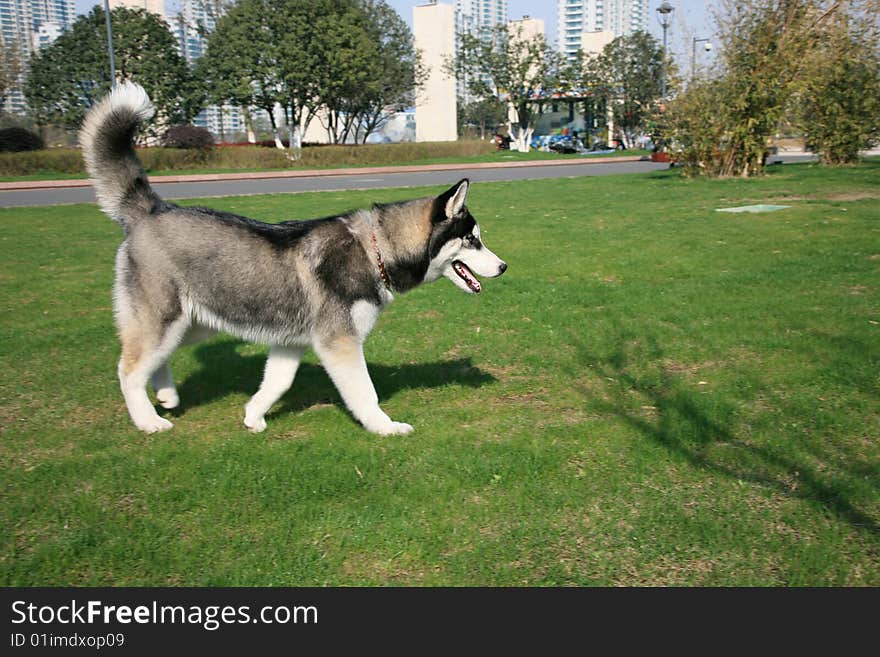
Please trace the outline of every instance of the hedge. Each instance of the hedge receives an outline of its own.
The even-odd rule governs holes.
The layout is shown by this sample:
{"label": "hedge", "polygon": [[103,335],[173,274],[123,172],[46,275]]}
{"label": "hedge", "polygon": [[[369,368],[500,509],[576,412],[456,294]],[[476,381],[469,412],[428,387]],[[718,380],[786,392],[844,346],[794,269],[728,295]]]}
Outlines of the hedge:
{"label": "hedge", "polygon": [[[202,149],[146,148],[138,149],[138,155],[148,172],[208,169],[230,170],[291,169],[356,166],[378,166],[429,159],[471,157],[492,152],[495,146],[490,141],[468,140],[452,142],[431,142],[346,146],[316,146],[303,148],[301,159],[295,162],[287,159],[286,152],[278,149],[254,146],[228,147],[217,147],[209,151]],[[52,173],[85,174],[80,151],[76,149],[50,149],[39,151],[16,153],[0,153],[0,175],[9,177]]]}

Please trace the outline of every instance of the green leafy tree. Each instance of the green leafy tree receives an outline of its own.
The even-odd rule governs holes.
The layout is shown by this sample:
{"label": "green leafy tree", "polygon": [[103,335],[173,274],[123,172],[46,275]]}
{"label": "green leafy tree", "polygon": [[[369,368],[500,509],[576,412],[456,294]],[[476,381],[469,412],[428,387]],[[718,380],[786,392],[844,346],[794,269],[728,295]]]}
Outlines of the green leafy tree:
{"label": "green leafy tree", "polygon": [[459,113],[459,127],[460,131],[467,126],[475,126],[479,131],[479,139],[484,139],[488,129],[494,131],[507,120],[507,106],[495,97],[489,97],[466,103],[461,98],[458,103]]}
{"label": "green leafy tree", "polygon": [[[107,56],[107,43],[104,11],[96,7],[87,15],[79,17],[72,26],[49,46],[33,56],[24,91],[29,105],[39,124],[58,123],[70,128],[77,128],[88,109],[109,91],[111,85]],[[133,80],[144,86],[156,107],[160,119],[152,129],[159,132],[169,125],[188,122],[200,111],[205,97],[185,62],[178,54],[175,40],[163,19],[141,9],[129,9],[121,7],[111,11],[116,69],[118,80]]]}
{"label": "green leafy tree", "polygon": [[334,14],[340,11],[339,7],[346,5],[338,0],[272,0],[272,31],[277,37],[279,64],[278,74],[280,78],[283,99],[281,103],[285,110],[290,131],[289,145],[294,158],[299,156],[305,131],[317,113],[320,102],[322,82],[329,73],[324,54],[330,38],[325,30],[332,29]]}
{"label": "green leafy tree", "polygon": [[289,130],[292,156],[298,157],[304,133],[311,121],[318,117],[332,142],[363,141],[387,120],[389,109],[407,104],[421,75],[419,60],[409,27],[384,0],[242,0],[221,18],[208,38],[207,52],[199,63],[199,70],[209,83],[213,100],[260,108],[268,113],[279,148],[281,143],[274,112],[276,104],[284,109]]}
{"label": "green leafy tree", "polygon": [[654,110],[657,99],[661,96],[664,60],[662,47],[654,37],[645,32],[638,31],[629,35],[616,38],[603,49],[599,56],[588,61],[585,66],[584,87],[592,89],[596,98],[604,105],[611,108],[614,124],[620,132],[624,145],[630,149],[639,131],[645,130],[646,123]]}
{"label": "green leafy tree", "polygon": [[309,53],[309,59],[317,64],[311,72],[314,77],[315,95],[321,109],[320,119],[332,143],[343,143],[350,140],[362,142],[388,119],[391,109],[408,104],[423,75],[411,32],[406,24],[384,0],[336,0],[329,3],[331,10],[318,19],[315,29],[321,37],[316,51]]}
{"label": "green leafy tree", "polygon": [[375,131],[383,126],[395,110],[412,104],[416,90],[420,87],[425,77],[425,72],[410,29],[397,12],[382,0],[365,0],[359,4],[367,19],[366,28],[369,40],[373,45],[373,52],[369,60],[369,80],[354,97],[352,112],[354,117],[353,126],[355,140],[363,143]]}
{"label": "green leafy tree", "polygon": [[214,30],[208,37],[208,50],[197,66],[209,82],[215,102],[225,101],[244,107],[258,107],[268,113],[277,146],[283,148],[275,115],[276,105],[283,109],[290,136],[289,143],[292,157],[299,158],[304,133],[328,95],[328,89],[344,72],[337,69],[338,63],[329,61],[329,52],[338,36],[340,19],[354,4],[348,0],[242,0],[218,21]]}
{"label": "green leafy tree", "polygon": [[352,128],[360,96],[371,79],[371,58],[375,52],[368,26],[368,19],[359,3],[354,0],[338,0],[329,2],[330,10],[319,18],[315,27],[321,38],[320,42],[311,42],[323,51],[322,57],[316,57],[317,52],[309,52],[310,59],[316,63],[312,71],[316,88],[315,96],[322,110],[319,119],[332,143],[344,142]]}
{"label": "green leafy tree", "polygon": [[726,0],[718,17],[721,67],[717,77],[692,82],[684,93],[673,101],[661,119],[664,140],[674,145],[676,156],[689,175],[730,176],[746,177],[762,173],[768,151],[769,139],[784,118],[793,95],[820,38],[822,27],[837,10],[841,3],[816,0]]}
{"label": "green leafy tree", "polygon": [[196,75],[205,81],[210,101],[217,104],[228,103],[243,108],[255,107],[265,111],[269,118],[276,146],[283,148],[275,113],[275,106],[285,100],[281,67],[278,29],[281,23],[273,18],[273,3],[269,0],[241,0],[224,15],[218,18],[212,32],[208,35],[206,53],[195,63]]}
{"label": "green leafy tree", "polygon": [[519,26],[511,28],[506,25],[499,25],[478,36],[465,32],[459,34],[459,47],[456,59],[446,63],[447,70],[459,78],[467,81],[468,90],[476,97],[482,99],[493,98],[509,104],[511,110],[508,125],[512,148],[527,153],[534,130],[537,106],[535,102],[543,92],[554,87],[563,59],[561,54],[549,45],[543,35],[527,36]]}
{"label": "green leafy tree", "polygon": [[805,135],[807,148],[817,154],[822,162],[829,165],[851,164],[858,161],[860,150],[867,149],[880,142],[880,52],[877,48],[879,11],[877,2],[853,2],[839,9],[834,19],[827,22],[816,48],[812,53],[798,94],[795,112],[795,122]]}

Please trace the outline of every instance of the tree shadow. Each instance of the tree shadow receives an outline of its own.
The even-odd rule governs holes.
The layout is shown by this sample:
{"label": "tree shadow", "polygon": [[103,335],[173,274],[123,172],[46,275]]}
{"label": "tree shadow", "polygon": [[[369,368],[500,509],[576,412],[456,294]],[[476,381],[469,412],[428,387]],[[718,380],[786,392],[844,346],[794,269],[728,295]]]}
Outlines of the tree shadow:
{"label": "tree shadow", "polygon": [[[242,355],[236,351],[244,342],[232,340],[221,340],[204,343],[194,348],[194,355],[201,366],[177,386],[182,403],[171,413],[179,415],[194,407],[200,406],[235,392],[253,395],[260,385],[267,354]],[[498,381],[494,376],[474,366],[470,358],[458,358],[450,360],[427,363],[396,365],[368,363],[368,368],[380,400],[386,400],[398,392],[413,389],[442,387],[448,385],[458,385],[476,388]],[[281,398],[281,406],[268,415],[298,412],[320,404],[333,404],[345,410],[344,404],[324,369],[320,365],[304,362],[299,367],[292,388]]]}
{"label": "tree shadow", "polygon": [[[613,351],[602,355],[591,351],[579,337],[572,340],[578,356],[577,365],[594,373],[603,386],[600,392],[584,383],[578,384],[590,410],[618,418],[651,440],[683,458],[693,466],[727,478],[759,484],[788,497],[817,503],[852,526],[875,535],[880,533],[880,522],[856,506],[847,490],[847,482],[856,479],[865,480],[865,470],[876,470],[868,463],[849,462],[844,472],[824,474],[808,461],[755,443],[735,433],[731,427],[739,425],[736,408],[730,400],[712,398],[710,393],[697,390],[680,375],[663,365],[668,362],[657,340],[650,336],[629,334],[618,329]],[[714,447],[724,443],[735,450],[734,458],[722,458]],[[572,381],[584,380],[583,369],[578,373],[572,372]],[[639,346],[636,360],[631,352],[636,341]],[[806,449],[816,457],[815,449]]]}

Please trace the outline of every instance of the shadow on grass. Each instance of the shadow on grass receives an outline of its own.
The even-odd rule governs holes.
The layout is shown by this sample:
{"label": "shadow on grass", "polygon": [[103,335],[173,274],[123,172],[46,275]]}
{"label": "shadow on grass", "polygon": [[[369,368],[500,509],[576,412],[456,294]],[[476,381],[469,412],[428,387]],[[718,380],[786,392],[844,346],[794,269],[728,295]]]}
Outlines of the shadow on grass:
{"label": "shadow on grass", "polygon": [[[579,339],[572,340],[578,354],[578,364],[592,372],[603,382],[602,394],[584,384],[581,389],[591,410],[618,418],[651,440],[683,458],[693,466],[727,478],[759,484],[786,496],[819,504],[851,526],[873,534],[880,534],[880,522],[856,506],[848,489],[853,479],[863,480],[865,467],[856,463],[848,463],[846,469],[823,475],[811,463],[795,454],[796,448],[784,442],[773,450],[736,435],[734,427],[738,424],[735,407],[727,401],[699,391],[665,366],[664,354],[656,340],[648,336],[635,336],[619,332],[612,353],[601,355],[593,352]],[[580,376],[572,371],[572,380],[577,381],[583,377],[583,369]],[[733,449],[721,451],[716,448],[722,445]],[[631,346],[638,343],[638,354]],[[640,374],[632,373],[637,368]]]}
{"label": "shadow on grass", "polygon": [[[190,408],[205,404],[234,392],[253,395],[259,387],[267,354],[241,355],[236,350],[242,342],[230,340],[206,342],[194,348],[194,353],[201,366],[177,386],[182,404],[172,412],[177,416]],[[451,360],[417,364],[391,365],[368,363],[369,371],[381,402],[403,390],[459,385],[475,388],[498,381],[494,376],[474,366],[468,357]],[[281,407],[269,416],[300,411],[319,404],[333,404],[345,408],[334,386],[321,366],[304,362],[299,367],[292,387],[282,398]]]}

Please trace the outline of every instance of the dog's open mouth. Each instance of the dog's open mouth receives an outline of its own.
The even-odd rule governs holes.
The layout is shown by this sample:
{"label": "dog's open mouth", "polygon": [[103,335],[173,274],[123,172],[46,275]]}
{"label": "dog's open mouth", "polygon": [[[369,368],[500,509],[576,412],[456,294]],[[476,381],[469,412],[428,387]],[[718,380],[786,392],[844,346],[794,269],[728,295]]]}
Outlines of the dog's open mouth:
{"label": "dog's open mouth", "polygon": [[463,280],[469,288],[471,290],[475,293],[481,292],[481,285],[480,283],[468,267],[460,261],[457,260],[452,263],[452,266],[457,275]]}

